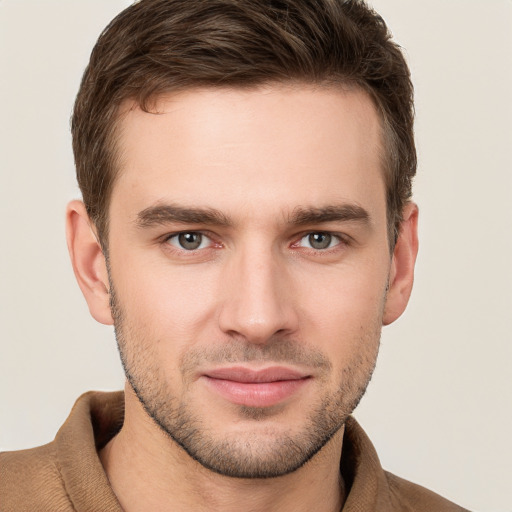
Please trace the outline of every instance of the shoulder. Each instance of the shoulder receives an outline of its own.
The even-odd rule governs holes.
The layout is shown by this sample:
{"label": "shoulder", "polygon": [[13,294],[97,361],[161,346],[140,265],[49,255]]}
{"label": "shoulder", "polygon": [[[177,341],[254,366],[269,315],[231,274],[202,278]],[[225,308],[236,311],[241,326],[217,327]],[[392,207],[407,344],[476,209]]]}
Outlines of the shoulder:
{"label": "shoulder", "polygon": [[0,511],[5,512],[37,511],[44,512],[48,511],[57,512],[71,510],[57,460],[54,442],[40,447],[24,450],[0,453],[0,492],[1,502]]}
{"label": "shoulder", "polygon": [[43,446],[26,450],[0,453],[0,512],[62,512],[112,510],[120,511],[121,509],[109,484],[98,456],[97,449],[105,444],[121,427],[124,414],[124,402],[122,392],[109,393],[95,392],[87,392],[78,399],[66,421],[59,430],[53,442]]}
{"label": "shoulder", "polygon": [[455,504],[433,492],[425,488],[385,471],[385,475],[389,486],[390,496],[395,508],[400,511],[423,512],[430,512],[434,510],[437,512],[468,512],[467,510]]}

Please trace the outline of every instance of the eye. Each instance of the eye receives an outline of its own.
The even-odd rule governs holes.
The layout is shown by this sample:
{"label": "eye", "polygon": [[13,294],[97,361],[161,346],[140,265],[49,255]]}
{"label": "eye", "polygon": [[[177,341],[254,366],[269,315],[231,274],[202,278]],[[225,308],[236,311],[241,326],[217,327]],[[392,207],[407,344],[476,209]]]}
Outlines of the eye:
{"label": "eye", "polygon": [[179,249],[188,251],[192,251],[205,248],[211,245],[211,241],[208,237],[203,234],[199,232],[182,232],[171,236],[166,240],[169,244]]}
{"label": "eye", "polygon": [[301,238],[299,245],[303,247],[311,248],[317,250],[323,250],[331,248],[339,244],[341,239],[339,237],[326,232],[313,232],[315,233],[310,233]]}

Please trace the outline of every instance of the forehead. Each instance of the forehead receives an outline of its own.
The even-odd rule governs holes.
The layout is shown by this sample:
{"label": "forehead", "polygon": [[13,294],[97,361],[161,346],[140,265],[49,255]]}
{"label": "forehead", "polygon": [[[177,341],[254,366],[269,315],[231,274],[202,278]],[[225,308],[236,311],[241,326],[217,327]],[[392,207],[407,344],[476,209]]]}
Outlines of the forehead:
{"label": "forehead", "polygon": [[314,206],[349,200],[353,202],[369,201],[368,189],[384,197],[381,157],[382,150],[380,121],[372,101],[363,91],[329,87],[277,85],[244,90],[223,88],[191,90],[159,97],[151,112],[145,112],[136,106],[127,104],[119,124],[119,173],[112,195],[112,208],[116,201],[130,204],[133,209],[139,211],[159,202],[171,202],[226,210],[233,209],[250,212],[292,209],[299,205]]}

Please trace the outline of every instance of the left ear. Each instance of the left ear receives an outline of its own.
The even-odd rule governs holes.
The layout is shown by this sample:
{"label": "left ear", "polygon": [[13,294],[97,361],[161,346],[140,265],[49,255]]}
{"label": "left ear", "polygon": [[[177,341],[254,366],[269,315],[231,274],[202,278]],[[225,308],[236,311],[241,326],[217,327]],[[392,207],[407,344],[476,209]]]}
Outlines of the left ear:
{"label": "left ear", "polygon": [[403,219],[401,223],[399,235],[393,253],[390,272],[386,302],[383,318],[383,325],[387,325],[399,318],[404,311],[408,303],[412,288],[414,279],[414,270],[416,258],[418,250],[418,234],[417,230],[418,218],[418,206],[414,203],[408,202],[403,211]]}

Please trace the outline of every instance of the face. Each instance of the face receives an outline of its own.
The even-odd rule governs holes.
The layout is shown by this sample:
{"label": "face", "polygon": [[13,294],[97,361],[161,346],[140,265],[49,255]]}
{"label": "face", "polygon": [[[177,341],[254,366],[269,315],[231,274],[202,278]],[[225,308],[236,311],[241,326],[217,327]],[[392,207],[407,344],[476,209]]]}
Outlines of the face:
{"label": "face", "polygon": [[128,381],[147,412],[165,432],[203,466],[225,475],[240,477],[271,477],[294,471],[318,452],[341,427],[365,391],[377,355],[391,261],[387,239],[385,193],[381,162],[380,128],[377,113],[365,93],[338,89],[270,86],[255,90],[210,89],[190,91],[162,98],[157,105],[158,114],[145,113],[133,106],[120,122],[121,171],[110,204],[109,258],[111,296],[117,338]]}

